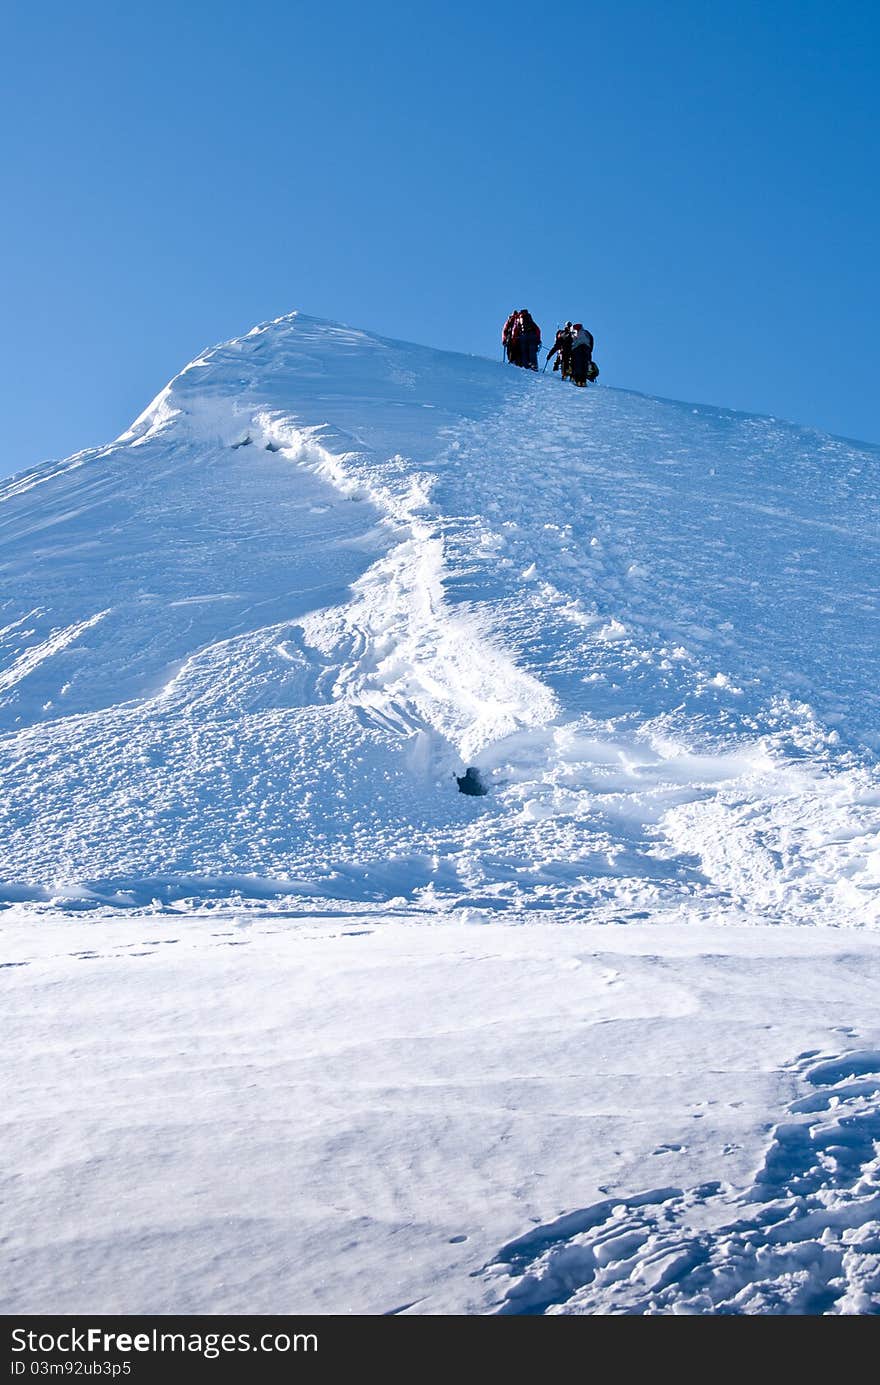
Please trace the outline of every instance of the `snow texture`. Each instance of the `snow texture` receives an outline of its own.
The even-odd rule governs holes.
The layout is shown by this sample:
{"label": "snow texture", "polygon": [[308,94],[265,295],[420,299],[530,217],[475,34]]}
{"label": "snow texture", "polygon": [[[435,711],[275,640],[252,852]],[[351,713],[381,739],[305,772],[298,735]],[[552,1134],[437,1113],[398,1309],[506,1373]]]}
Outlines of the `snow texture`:
{"label": "snow texture", "polygon": [[[532,1231],[505,1247],[496,1259],[513,1280],[498,1311],[503,1314],[566,1313],[659,1314],[858,1314],[876,1312],[880,1301],[880,1051],[854,1052],[816,1062],[816,1054],[803,1054],[800,1066],[812,1091],[789,1106],[791,1116],[808,1113],[814,1120],[779,1123],[753,1184],[745,1194],[733,1195],[717,1181],[688,1189],[661,1187],[624,1200],[609,1198]],[[681,1145],[668,1144],[653,1151],[658,1155],[681,1152]]]}
{"label": "snow texture", "polygon": [[557,381],[291,314],[199,356],[117,441],[0,484],[0,903],[9,1001],[5,1050],[18,1046],[10,1109],[22,1142],[12,1172],[9,1311],[268,1311],[860,1313],[877,1311],[879,1043],[874,977],[880,918],[878,600],[880,450],[771,420]]}

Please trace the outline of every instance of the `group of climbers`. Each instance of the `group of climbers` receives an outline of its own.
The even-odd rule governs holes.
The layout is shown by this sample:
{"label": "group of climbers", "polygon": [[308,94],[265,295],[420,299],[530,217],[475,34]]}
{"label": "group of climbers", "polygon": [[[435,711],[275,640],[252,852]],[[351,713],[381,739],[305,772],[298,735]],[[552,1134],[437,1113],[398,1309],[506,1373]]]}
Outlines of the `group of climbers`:
{"label": "group of climbers", "polygon": [[541,330],[527,309],[511,312],[504,326],[502,334],[502,343],[508,360],[511,364],[534,370],[538,369],[537,358],[541,343]]}
{"label": "group of climbers", "polygon": [[598,368],[592,357],[594,342],[593,334],[580,323],[569,322],[557,331],[554,345],[547,353],[548,360],[555,355],[553,370],[559,369],[563,380],[570,379],[577,386],[584,387],[598,377]]}
{"label": "group of climbers", "polygon": [[[563,327],[557,330],[554,345],[547,351],[547,362],[555,356],[553,370],[561,370],[561,379],[570,381],[583,388],[598,377],[598,368],[592,358],[594,339],[592,333],[581,324],[568,321]],[[507,359],[512,365],[538,370],[537,357],[541,344],[540,329],[526,308],[510,313],[502,332],[502,343]]]}

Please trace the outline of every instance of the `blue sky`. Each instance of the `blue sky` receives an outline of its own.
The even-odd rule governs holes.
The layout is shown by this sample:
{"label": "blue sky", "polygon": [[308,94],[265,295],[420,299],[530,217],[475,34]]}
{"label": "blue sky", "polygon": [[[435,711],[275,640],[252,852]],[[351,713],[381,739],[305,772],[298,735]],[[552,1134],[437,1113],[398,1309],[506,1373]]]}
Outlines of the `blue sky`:
{"label": "blue sky", "polygon": [[603,383],[786,417],[850,436],[880,441],[877,330],[880,290],[876,264],[878,108],[876,58],[880,11],[861,0],[839,5],[803,0],[585,4],[451,3],[432,5],[273,2],[30,3],[13,0],[5,23],[0,122],[4,214],[0,221],[4,330],[0,336],[0,378],[9,389],[0,472],[114,437],[198,349],[296,307],[393,336],[481,354],[496,355],[500,325],[510,308],[527,304],[547,334],[564,317],[582,318],[595,333]]}

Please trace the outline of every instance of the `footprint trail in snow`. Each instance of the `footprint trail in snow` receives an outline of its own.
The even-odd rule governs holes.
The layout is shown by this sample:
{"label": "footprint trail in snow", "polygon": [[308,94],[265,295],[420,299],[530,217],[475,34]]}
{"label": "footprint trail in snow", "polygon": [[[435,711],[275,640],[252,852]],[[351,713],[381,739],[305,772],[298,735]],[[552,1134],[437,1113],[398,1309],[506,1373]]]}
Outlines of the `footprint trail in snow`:
{"label": "footprint trail in snow", "polygon": [[858,1051],[818,1061],[815,1054],[799,1064],[809,1094],[791,1104],[790,1119],[777,1126],[753,1187],[741,1194],[719,1182],[686,1189],[663,1187],[622,1199],[611,1198],[533,1230],[504,1248],[486,1272],[502,1299],[494,1311],[504,1314],[872,1314],[880,1312],[880,1052]]}

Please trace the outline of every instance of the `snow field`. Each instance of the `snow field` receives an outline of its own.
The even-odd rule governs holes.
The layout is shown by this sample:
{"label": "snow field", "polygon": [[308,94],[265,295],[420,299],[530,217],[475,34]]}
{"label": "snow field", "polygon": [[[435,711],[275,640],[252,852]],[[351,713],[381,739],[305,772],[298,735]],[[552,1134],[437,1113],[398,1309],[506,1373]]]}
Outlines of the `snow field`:
{"label": "snow field", "polygon": [[659,920],[623,925],[462,923],[416,926],[411,913],[345,912],[320,919],[267,904],[258,910],[42,918],[12,908],[4,919],[5,1186],[3,1303],[6,1312],[367,1312],[852,1312],[876,1302],[877,966],[876,934],[757,926],[719,928]]}

